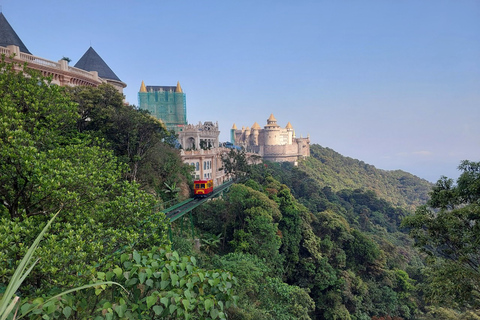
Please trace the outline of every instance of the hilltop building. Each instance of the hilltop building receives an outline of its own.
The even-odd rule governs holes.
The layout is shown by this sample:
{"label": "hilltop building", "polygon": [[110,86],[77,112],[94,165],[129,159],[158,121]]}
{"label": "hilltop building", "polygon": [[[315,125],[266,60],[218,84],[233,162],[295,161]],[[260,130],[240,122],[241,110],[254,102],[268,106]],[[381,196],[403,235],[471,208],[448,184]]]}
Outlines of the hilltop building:
{"label": "hilltop building", "polygon": [[98,54],[90,47],[74,67],[69,66],[67,61],[62,59],[57,62],[52,61],[32,55],[6,19],[4,15],[0,11],[0,54],[4,54],[7,60],[13,56],[13,60],[22,64],[27,61],[29,68],[40,71],[43,76],[48,76],[52,78],[52,83],[62,86],[73,86],[82,85],[95,87],[103,83],[110,83],[122,93],[124,89],[127,85],[119,79]]}
{"label": "hilltop building", "polygon": [[223,183],[227,177],[223,168],[222,155],[228,150],[219,147],[219,137],[220,131],[217,123],[207,121],[203,123],[200,122],[196,125],[189,124],[184,127],[182,131],[178,133],[178,140],[182,147],[181,152],[181,156],[184,162],[193,166],[195,170],[194,175],[194,179],[212,179],[215,187]]}
{"label": "hilltop building", "polygon": [[288,122],[285,128],[279,126],[275,118],[272,113],[263,129],[255,122],[251,128],[247,127],[243,127],[239,131],[234,123],[231,132],[231,142],[236,145],[244,147],[246,151],[256,153],[264,158],[262,159],[277,162],[284,162],[282,161],[295,162],[302,158],[310,156],[310,138],[296,138],[292,125]]}
{"label": "hilltop building", "polygon": [[142,82],[138,96],[139,109],[147,110],[155,117],[163,122],[166,126],[168,130],[173,130],[177,133],[182,131],[187,124],[186,113],[186,96],[178,81],[176,86],[145,86],[145,84],[142,80]]}

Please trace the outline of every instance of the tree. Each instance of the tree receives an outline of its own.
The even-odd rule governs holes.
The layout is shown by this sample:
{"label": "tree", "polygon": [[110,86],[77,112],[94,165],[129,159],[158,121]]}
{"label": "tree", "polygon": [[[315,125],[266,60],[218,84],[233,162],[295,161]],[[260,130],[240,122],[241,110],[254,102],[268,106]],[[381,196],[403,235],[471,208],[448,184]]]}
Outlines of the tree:
{"label": "tree", "polygon": [[245,150],[241,149],[242,150],[230,149],[229,152],[222,155],[222,162],[224,167],[227,174],[236,178],[243,176],[248,172],[248,165]]}
{"label": "tree", "polygon": [[119,168],[115,159],[111,153],[98,147],[93,139],[85,139],[76,132],[77,111],[76,107],[65,94],[63,88],[51,84],[47,78],[41,77],[39,73],[22,66],[2,60],[0,64],[0,80],[2,84],[0,94],[0,215],[4,209],[12,219],[24,216],[45,215],[58,210],[59,206],[68,207],[77,206],[96,199],[98,191],[106,189],[119,178],[116,173]]}
{"label": "tree", "polygon": [[455,185],[452,179],[442,177],[433,188],[428,204],[417,209],[415,214],[404,219],[403,226],[410,228],[409,233],[415,240],[418,247],[427,254],[430,268],[427,272],[430,282],[426,289],[427,296],[431,301],[446,303],[447,305],[474,308],[480,307],[480,204],[480,162],[462,161],[459,167],[462,172]]}
{"label": "tree", "polygon": [[97,87],[75,87],[67,89],[71,97],[78,105],[78,112],[80,116],[77,125],[79,131],[88,135],[104,139],[120,160],[128,165],[129,170],[125,172],[125,176],[128,180],[137,182],[146,190],[160,196],[167,201],[170,197],[163,192],[165,185],[178,185],[191,179],[189,167],[182,162],[178,150],[175,149],[176,139],[175,133],[167,131],[163,123],[150,115],[148,111],[138,110],[133,106],[124,104],[123,97],[112,85],[103,84]]}
{"label": "tree", "polygon": [[15,262],[28,251],[24,243],[33,242],[34,235],[42,229],[51,213],[63,208],[62,213],[52,225],[52,233],[47,235],[36,252],[44,258],[23,285],[25,291],[46,289],[45,284],[61,287],[86,283],[91,265],[101,265],[107,261],[110,254],[125,246],[147,247],[153,244],[163,245],[169,242],[166,237],[167,222],[163,213],[151,213],[155,203],[153,197],[142,192],[137,184],[125,181],[122,176],[126,166],[120,163],[111,151],[101,147],[102,142],[90,135],[78,132],[76,123],[78,119],[77,107],[70,99],[63,88],[51,84],[48,79],[24,67],[1,60],[0,68],[0,153],[0,283],[6,283],[13,273]]}

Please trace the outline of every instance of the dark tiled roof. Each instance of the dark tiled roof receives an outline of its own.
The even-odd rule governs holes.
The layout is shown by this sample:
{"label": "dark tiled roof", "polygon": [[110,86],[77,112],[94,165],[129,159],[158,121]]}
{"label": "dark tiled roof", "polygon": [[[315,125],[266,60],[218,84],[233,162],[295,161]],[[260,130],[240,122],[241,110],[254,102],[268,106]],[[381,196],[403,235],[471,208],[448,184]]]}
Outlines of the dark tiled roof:
{"label": "dark tiled roof", "polygon": [[97,71],[100,78],[112,80],[121,81],[104,61],[96,52],[91,46],[75,65],[74,67],[87,71]]}
{"label": "dark tiled roof", "polygon": [[31,54],[6,19],[4,15],[0,11],[0,46],[5,47],[9,45],[14,45],[19,47],[20,51],[24,53]]}

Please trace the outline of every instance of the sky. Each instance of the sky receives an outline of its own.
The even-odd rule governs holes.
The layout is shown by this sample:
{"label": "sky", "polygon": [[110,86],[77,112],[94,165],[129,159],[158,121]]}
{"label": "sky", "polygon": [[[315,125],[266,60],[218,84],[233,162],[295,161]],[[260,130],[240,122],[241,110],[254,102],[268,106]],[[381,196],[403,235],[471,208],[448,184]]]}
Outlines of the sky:
{"label": "sky", "polygon": [[220,140],[227,142],[232,125],[250,127],[256,122],[263,127],[272,112],[281,127],[291,122],[297,136],[310,136],[311,143],[332,149],[345,156],[361,160],[383,170],[403,170],[434,183],[442,176],[456,179],[460,172],[456,169],[462,160],[480,161],[480,0],[361,0],[258,0],[228,1],[224,0],[132,1],[121,0],[45,1],[0,0],[2,12],[32,54],[53,61],[69,56],[73,66],[91,45],[127,87],[123,90],[129,104],[139,105],[137,96],[142,80],[148,85],[174,86],[179,81],[187,98],[187,122],[195,124],[206,121],[218,122],[221,131]]}

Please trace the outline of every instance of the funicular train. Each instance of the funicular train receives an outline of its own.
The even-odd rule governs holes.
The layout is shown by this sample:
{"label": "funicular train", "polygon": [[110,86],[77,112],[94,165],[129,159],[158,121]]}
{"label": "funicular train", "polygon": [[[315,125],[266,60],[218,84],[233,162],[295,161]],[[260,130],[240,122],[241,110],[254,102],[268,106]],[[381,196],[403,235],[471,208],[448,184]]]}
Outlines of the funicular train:
{"label": "funicular train", "polygon": [[213,180],[195,180],[194,183],[194,198],[201,198],[206,197],[212,193],[213,191]]}

